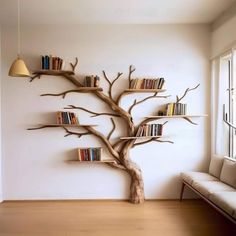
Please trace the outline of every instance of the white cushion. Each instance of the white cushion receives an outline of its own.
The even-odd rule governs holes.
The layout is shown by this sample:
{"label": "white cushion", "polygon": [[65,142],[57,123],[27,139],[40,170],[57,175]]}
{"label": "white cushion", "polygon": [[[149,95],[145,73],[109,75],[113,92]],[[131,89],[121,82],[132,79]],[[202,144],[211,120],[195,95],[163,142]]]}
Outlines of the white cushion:
{"label": "white cushion", "polygon": [[223,191],[235,191],[235,189],[224,183],[219,181],[194,181],[192,186],[198,191],[206,197],[209,198],[211,194]]}
{"label": "white cushion", "polygon": [[181,173],[181,175],[182,179],[191,185],[192,185],[194,181],[199,180],[206,180],[217,181],[218,179],[212,176],[207,173],[199,172],[185,172]]}
{"label": "white cushion", "polygon": [[215,193],[210,196],[210,200],[213,202],[222,209],[228,213],[233,216],[236,210],[236,191],[232,192],[219,192]]}
{"label": "white cushion", "polygon": [[236,188],[236,162],[234,161],[228,160],[230,159],[225,159],[223,165],[220,177],[220,180],[227,184],[231,185],[232,187]]}
{"label": "white cushion", "polygon": [[214,155],[211,159],[209,167],[209,174],[210,174],[218,178],[220,178],[220,176],[223,164],[224,158],[223,156],[218,156]]}

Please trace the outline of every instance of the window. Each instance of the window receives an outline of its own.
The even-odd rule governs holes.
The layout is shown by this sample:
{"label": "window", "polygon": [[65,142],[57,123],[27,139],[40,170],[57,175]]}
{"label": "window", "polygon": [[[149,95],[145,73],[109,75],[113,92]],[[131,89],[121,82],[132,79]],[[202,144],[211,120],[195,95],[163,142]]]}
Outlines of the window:
{"label": "window", "polygon": [[212,132],[214,135],[213,140],[214,138],[213,153],[215,154],[228,156],[232,158],[236,158],[236,80],[235,76],[236,72],[236,61],[235,50],[230,50],[232,51],[218,58],[213,61],[213,97],[213,104],[214,108],[212,113],[213,127],[214,131]]}

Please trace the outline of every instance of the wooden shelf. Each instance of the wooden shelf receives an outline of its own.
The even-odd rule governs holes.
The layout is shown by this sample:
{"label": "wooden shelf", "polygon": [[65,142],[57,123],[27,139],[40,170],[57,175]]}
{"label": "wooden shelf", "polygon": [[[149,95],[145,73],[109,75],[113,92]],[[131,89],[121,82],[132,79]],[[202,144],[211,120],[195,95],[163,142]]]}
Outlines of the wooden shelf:
{"label": "wooden shelf", "polygon": [[141,139],[154,138],[160,138],[164,136],[141,136],[139,137],[121,137],[120,139],[126,140],[133,139]]}
{"label": "wooden shelf", "polygon": [[80,127],[93,126],[97,126],[99,125],[89,124],[39,124],[39,126],[44,126],[59,127]]}
{"label": "wooden shelf", "polygon": [[41,69],[43,70],[36,70],[31,73],[34,74],[38,74],[49,75],[58,76],[63,74],[74,75],[74,71],[64,70],[45,70]]}
{"label": "wooden shelf", "polygon": [[206,114],[202,114],[204,115],[178,115],[166,116],[168,115],[162,116],[148,116],[144,118],[192,118],[201,117],[205,117],[209,116]]}
{"label": "wooden shelf", "polygon": [[116,163],[116,161],[111,159],[112,160],[108,159],[107,160],[95,161],[86,161],[72,160],[68,160],[67,162],[83,163]]}
{"label": "wooden shelf", "polygon": [[163,92],[164,92],[167,90],[163,89],[127,89],[123,91],[128,92],[133,93],[131,92],[136,93],[153,93],[160,92],[158,93]]}

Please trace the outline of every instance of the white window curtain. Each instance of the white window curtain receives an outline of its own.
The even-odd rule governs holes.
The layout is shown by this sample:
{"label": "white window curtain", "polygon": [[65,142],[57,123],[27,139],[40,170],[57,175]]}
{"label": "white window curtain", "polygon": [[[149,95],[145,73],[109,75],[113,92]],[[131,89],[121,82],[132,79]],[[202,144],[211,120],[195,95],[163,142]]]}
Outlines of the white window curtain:
{"label": "white window curtain", "polygon": [[[235,157],[235,153],[230,153],[230,145],[233,146],[236,151],[236,146],[230,138],[230,132],[236,133],[227,124],[223,122],[223,106],[225,103],[225,110],[229,112],[229,104],[232,104],[229,101],[229,92],[236,93],[233,88],[234,84],[235,66],[235,50],[233,49],[212,60],[211,97],[211,119],[212,121],[211,130],[212,146],[211,144],[212,155],[221,155],[228,156],[230,155]],[[234,122],[235,118],[236,111],[236,107],[230,107],[234,109],[231,118],[231,122]],[[233,90],[229,91],[229,85]],[[234,99],[234,97],[231,98]]]}

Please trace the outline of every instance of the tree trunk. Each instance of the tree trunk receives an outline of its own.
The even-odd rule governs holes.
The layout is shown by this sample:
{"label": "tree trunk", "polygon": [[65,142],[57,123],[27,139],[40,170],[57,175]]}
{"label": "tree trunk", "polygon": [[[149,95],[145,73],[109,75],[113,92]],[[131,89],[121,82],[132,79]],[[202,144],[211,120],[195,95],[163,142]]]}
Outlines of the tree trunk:
{"label": "tree trunk", "polygon": [[137,171],[140,173],[137,173],[136,170],[134,174],[133,172],[131,176],[130,193],[130,202],[135,204],[139,204],[144,202],[145,198],[144,197],[144,186],[143,182],[142,175],[141,171]]}
{"label": "tree trunk", "polygon": [[132,139],[131,141],[129,140],[124,144],[120,153],[120,158],[122,163],[125,168],[131,179],[130,188],[130,202],[135,204],[139,204],[144,202],[145,199],[144,194],[144,185],[142,176],[142,172],[138,165],[131,160],[129,156],[130,149],[133,147],[134,142]]}

